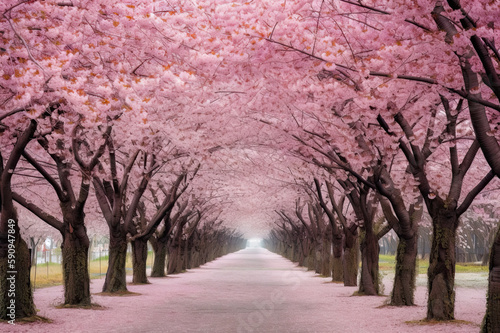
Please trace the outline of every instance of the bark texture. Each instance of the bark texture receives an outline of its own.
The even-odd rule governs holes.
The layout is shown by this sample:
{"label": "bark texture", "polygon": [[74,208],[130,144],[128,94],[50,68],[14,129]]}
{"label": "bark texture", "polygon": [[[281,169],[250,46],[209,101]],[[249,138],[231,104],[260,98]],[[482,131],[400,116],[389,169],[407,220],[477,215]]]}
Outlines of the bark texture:
{"label": "bark texture", "polygon": [[482,323],[481,332],[484,333],[489,333],[500,332],[500,229],[498,229],[494,242],[492,246],[490,256],[489,277],[488,282],[487,305],[486,313]]}

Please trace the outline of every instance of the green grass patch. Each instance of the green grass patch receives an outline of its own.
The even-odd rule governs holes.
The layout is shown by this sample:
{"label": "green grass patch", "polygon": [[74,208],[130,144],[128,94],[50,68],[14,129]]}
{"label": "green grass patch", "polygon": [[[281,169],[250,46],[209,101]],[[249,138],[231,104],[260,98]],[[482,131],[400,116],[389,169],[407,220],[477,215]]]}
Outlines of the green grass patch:
{"label": "green grass patch", "polygon": [[484,265],[473,263],[459,263],[461,264],[457,264],[455,269],[456,273],[472,273],[489,272],[489,268],[488,265]]}
{"label": "green grass patch", "polygon": [[107,262],[109,260],[109,256],[107,255],[103,256],[97,258],[93,260],[92,261],[92,262],[105,261]]}
{"label": "green grass patch", "polygon": [[[62,265],[58,263],[49,262],[31,266],[31,282],[35,289],[61,285],[63,280],[62,271]],[[89,262],[89,274],[91,279],[94,279],[104,277],[108,268],[108,256],[103,256]],[[127,275],[132,275],[132,261],[130,253],[127,253],[126,266]],[[154,259],[152,251],[148,251],[147,268],[151,268],[151,265]]]}
{"label": "green grass patch", "polygon": [[[488,272],[489,270],[488,266],[484,266],[476,263],[457,263],[455,266],[456,273],[475,273]],[[394,255],[379,255],[379,270],[382,272],[394,272],[395,268],[396,260]],[[418,274],[426,274],[429,266],[428,260],[424,260],[418,259]]]}

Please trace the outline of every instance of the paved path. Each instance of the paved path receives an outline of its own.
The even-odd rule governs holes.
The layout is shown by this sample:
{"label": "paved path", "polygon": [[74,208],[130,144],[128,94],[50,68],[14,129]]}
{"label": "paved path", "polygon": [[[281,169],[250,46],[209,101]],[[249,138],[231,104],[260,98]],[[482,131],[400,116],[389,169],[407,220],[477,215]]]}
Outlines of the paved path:
{"label": "paved path", "polygon": [[[330,283],[330,279],[318,277],[312,272],[308,272],[285,259],[262,248],[249,248],[225,256],[203,266],[178,275],[165,278],[150,278],[150,285],[130,285],[128,290],[142,294],[138,296],[120,297],[93,296],[93,301],[106,307],[104,310],[56,309],[52,305],[62,302],[62,287],[41,288],[35,292],[35,301],[41,315],[54,319],[52,324],[18,325],[14,327],[0,323],[0,332],[176,332],[244,333],[251,332],[295,332],[299,333],[314,332],[474,332],[479,330],[479,323],[484,313],[484,290],[465,289],[457,293],[457,318],[475,322],[471,325],[407,325],[405,321],[422,319],[425,315],[425,289],[421,288],[417,291],[418,306],[404,308],[382,307],[386,297],[350,297],[357,288]],[[91,288],[93,293],[98,293],[102,287],[103,280],[93,280]]]}

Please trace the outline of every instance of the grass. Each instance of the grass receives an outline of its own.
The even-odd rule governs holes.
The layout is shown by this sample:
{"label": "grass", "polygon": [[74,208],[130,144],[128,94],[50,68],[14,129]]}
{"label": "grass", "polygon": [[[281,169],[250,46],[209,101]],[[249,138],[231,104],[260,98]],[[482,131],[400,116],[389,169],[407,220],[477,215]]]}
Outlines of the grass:
{"label": "grass", "polygon": [[[62,271],[62,265],[58,263],[43,263],[36,266],[34,264],[31,269],[31,282],[35,289],[54,286],[61,285],[63,280]],[[105,276],[108,266],[108,256],[103,256],[89,262],[89,274],[91,279],[101,278],[101,277]],[[127,275],[132,275],[132,262],[130,254],[128,252],[126,264]],[[154,260],[152,251],[148,251],[148,255],[147,264],[151,264]],[[147,265],[148,269],[151,265]]]}
{"label": "grass", "polygon": [[[489,271],[488,266],[483,266],[479,264],[473,263],[457,263],[455,267],[456,273],[481,273]],[[395,262],[396,260],[394,255],[379,255],[379,270],[382,272],[394,272],[395,268]],[[428,260],[418,260],[418,274],[426,274],[429,264]]]}

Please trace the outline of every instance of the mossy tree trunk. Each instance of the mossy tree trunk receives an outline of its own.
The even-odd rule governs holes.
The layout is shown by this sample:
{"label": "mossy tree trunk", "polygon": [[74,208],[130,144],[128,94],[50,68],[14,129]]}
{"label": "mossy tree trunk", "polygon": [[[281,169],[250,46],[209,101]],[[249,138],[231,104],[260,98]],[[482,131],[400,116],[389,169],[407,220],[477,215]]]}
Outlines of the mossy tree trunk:
{"label": "mossy tree trunk", "polygon": [[379,258],[379,249],[378,240],[370,224],[363,231],[361,237],[361,242],[360,246],[361,252],[361,274],[359,286],[359,293],[363,295],[379,295],[379,266],[378,262]]}
{"label": "mossy tree trunk", "polygon": [[[179,220],[176,226],[176,229],[168,249],[168,257],[167,274],[176,274],[181,273],[184,264],[183,259],[184,242],[183,238],[184,228],[188,222],[191,212],[189,211],[179,217]],[[209,261],[213,260],[215,255],[212,255],[211,250],[208,256]]]}
{"label": "mossy tree trunk", "polygon": [[[170,248],[169,249],[168,257],[167,274],[177,274],[181,272],[181,267],[182,263],[180,262],[181,258],[181,248],[177,241],[175,244],[171,244]],[[209,261],[213,260],[215,256],[212,253],[212,251],[209,251],[209,254],[207,260]]]}
{"label": "mossy tree trunk", "polygon": [[332,247],[331,236],[331,230],[327,227],[323,237],[321,257],[321,263],[320,274],[323,276],[327,277],[331,277],[332,275],[331,258],[332,256],[331,251]]}
{"label": "mossy tree trunk", "polygon": [[108,267],[102,291],[110,293],[121,292],[127,291],[126,280],[126,265],[127,243],[126,237],[121,229],[114,232],[110,230],[109,258],[108,263]]}
{"label": "mossy tree trunk", "polygon": [[157,244],[153,246],[154,256],[154,260],[152,269],[151,273],[151,277],[166,277],[166,271],[167,249],[167,244],[164,242],[160,242],[157,238],[154,242]]}
{"label": "mossy tree trunk", "polygon": [[[7,237],[1,239],[0,254],[0,319],[9,321],[10,323],[14,324],[16,320],[36,315],[36,309],[34,304],[30,276],[31,261],[29,249],[25,241],[21,238],[17,224],[17,219],[13,214],[11,219],[7,219],[7,225],[12,227],[7,233]],[[12,234],[10,230],[16,231]],[[9,220],[14,221],[9,224]],[[2,218],[4,212],[2,210]]]}
{"label": "mossy tree trunk", "polygon": [[454,311],[455,293],[454,289],[455,269],[456,258],[455,257],[455,248],[456,230],[458,223],[456,215],[451,212],[441,212],[433,221],[433,230],[431,250],[429,261],[428,276],[428,297],[427,320],[454,320]]}
{"label": "mossy tree trunk", "polygon": [[364,295],[379,295],[380,291],[379,270],[379,247],[378,240],[388,231],[379,231],[374,229],[379,229],[380,225],[374,221],[376,210],[379,204],[376,196],[370,196],[370,188],[365,184],[349,182],[350,184],[343,183],[342,188],[356,188],[358,191],[352,191],[348,196],[349,200],[353,206],[358,223],[352,225],[350,230],[357,230],[355,226],[359,226],[360,234],[361,272],[358,293]]}
{"label": "mossy tree trunk", "polygon": [[149,282],[147,278],[146,269],[148,251],[147,246],[147,240],[143,240],[142,236],[131,241],[132,249],[132,254],[133,276],[132,283],[137,284],[148,284]]}
{"label": "mossy tree trunk", "polygon": [[182,254],[182,271],[186,271],[189,267],[189,253],[190,255],[189,247],[189,243],[188,239],[183,239]]}
{"label": "mossy tree trunk", "polygon": [[23,133],[18,138],[4,167],[3,157],[0,154],[0,269],[0,319],[6,320],[11,324],[15,324],[15,320],[32,316],[36,314],[30,278],[31,258],[30,252],[26,243],[22,238],[20,233],[18,216],[13,204],[13,195],[11,185],[11,181],[14,171],[25,148],[32,138],[37,126],[36,121],[30,121],[29,125]]}
{"label": "mossy tree trunk", "polygon": [[170,212],[164,219],[164,224],[163,228],[151,236],[150,241],[153,249],[154,255],[154,259],[153,266],[151,272],[151,277],[166,277],[166,271],[167,248],[171,230],[172,222],[171,217],[170,219]]}
{"label": "mossy tree trunk", "polygon": [[73,208],[71,202],[62,202],[61,205],[64,220],[63,239],[61,246],[62,254],[62,265],[64,288],[64,305],[71,305],[86,306],[91,304],[90,285],[90,280],[88,266],[88,252],[90,243],[84,223],[84,214],[82,205]]}
{"label": "mossy tree trunk", "polygon": [[384,168],[377,168],[375,172],[374,178],[379,198],[381,208],[388,223],[388,228],[393,229],[399,238],[398,245],[396,252],[396,261],[395,274],[392,293],[391,294],[390,305],[399,306],[409,306],[414,305],[414,294],[416,279],[416,271],[418,248],[418,225],[421,219],[423,211],[422,207],[423,199],[420,195],[416,202],[410,204],[408,208],[403,199],[399,188],[395,185],[389,172]]}
{"label": "mossy tree trunk", "polygon": [[344,279],[344,272],[343,261],[344,257],[343,248],[343,239],[341,235],[333,235],[333,240],[332,245],[333,249],[332,262],[332,282],[342,282]]}
{"label": "mossy tree trunk", "polygon": [[357,286],[357,280],[359,264],[359,238],[357,232],[353,233],[349,230],[345,235],[344,249],[342,265],[343,265],[343,278],[344,286]]}
{"label": "mossy tree trunk", "polygon": [[305,250],[304,249],[305,245],[303,244],[307,241],[303,239],[299,239],[299,246],[298,251],[297,262],[299,266],[303,267],[306,260]]}
{"label": "mossy tree trunk", "polygon": [[490,251],[490,255],[489,274],[488,285],[487,300],[486,313],[484,317],[481,329],[481,333],[491,333],[500,332],[500,227],[496,233],[494,241]]}
{"label": "mossy tree trunk", "polygon": [[191,261],[191,268],[196,268],[200,266],[200,235],[200,231],[197,229],[194,233],[192,237]]}
{"label": "mossy tree trunk", "polygon": [[307,257],[305,265],[306,263],[307,270],[315,270],[316,266],[316,246],[315,242],[312,239],[308,242]]}
{"label": "mossy tree trunk", "polygon": [[413,237],[409,239],[400,238],[397,249],[395,273],[393,288],[391,296],[391,305],[397,306],[410,305],[414,305],[414,293],[416,280],[416,276],[418,243],[418,233],[414,233]]}

